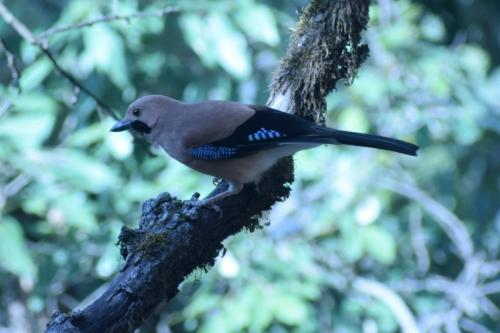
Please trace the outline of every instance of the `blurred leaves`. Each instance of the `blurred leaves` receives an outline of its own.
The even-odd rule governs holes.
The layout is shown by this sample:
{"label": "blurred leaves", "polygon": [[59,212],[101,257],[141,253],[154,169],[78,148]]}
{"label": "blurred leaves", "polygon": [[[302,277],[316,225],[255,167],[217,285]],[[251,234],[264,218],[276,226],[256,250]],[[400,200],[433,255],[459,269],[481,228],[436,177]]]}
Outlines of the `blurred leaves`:
{"label": "blurred leaves", "polygon": [[105,25],[97,25],[83,30],[83,38],[85,50],[82,54],[79,62],[81,67],[84,72],[88,73],[92,72],[94,68],[106,74],[117,87],[122,89],[129,85],[126,65],[123,42],[117,32]]}
{"label": "blurred leaves", "polygon": [[[365,36],[370,49],[370,57],[351,86],[340,88],[328,98],[328,124],[339,129],[377,133],[415,142],[422,146],[418,159],[351,146],[321,147],[296,154],[296,180],[292,197],[272,210],[265,230],[238,235],[225,242],[228,252],[209,273],[189,278],[178,297],[149,322],[151,328],[169,325],[174,332],[397,332],[401,328],[396,315],[384,303],[353,291],[351,284],[358,275],[380,281],[405,302],[424,332],[446,331],[453,319],[462,330],[463,319],[477,322],[494,332],[499,318],[479,305],[500,306],[498,293],[481,297],[482,284],[498,281],[500,269],[493,264],[500,259],[498,186],[500,117],[500,70],[491,67],[490,57],[481,47],[458,40],[451,47],[443,44],[445,34],[443,20],[407,0],[371,7],[371,25]],[[56,74],[47,58],[0,23],[1,36],[17,53],[21,67],[21,94],[17,97],[7,85],[10,73],[0,68],[0,90],[13,104],[0,118],[0,327],[7,325],[8,303],[25,301],[34,332],[40,330],[53,309],[72,309],[117,272],[123,263],[115,244],[121,225],[136,225],[142,201],[166,190],[184,199],[196,191],[206,194],[212,189],[211,179],[191,171],[162,152],[137,144],[129,133],[109,134],[112,121],[101,117],[93,102]],[[125,0],[104,2],[85,1],[53,2],[46,6],[24,1],[5,1],[9,8],[38,33],[55,26],[114,13],[151,12],[171,3],[180,6],[181,12],[161,18],[153,17],[104,23],[51,36],[48,44],[64,67],[121,113],[134,98],[147,93],[160,93],[187,100],[230,99],[264,105],[273,68],[286,50],[288,35],[302,1],[219,0],[190,2]],[[386,179],[419,188],[458,218],[473,239],[479,261],[465,262],[457,256],[457,248],[431,210],[383,186]],[[428,271],[420,270],[418,261],[427,255]],[[413,211],[424,212],[415,218]]]}
{"label": "blurred leaves", "polygon": [[241,27],[253,40],[265,43],[271,46],[276,46],[279,42],[280,38],[277,29],[277,24],[274,16],[271,10],[267,6],[251,1],[241,1],[242,5],[238,7],[235,16],[236,21]]}
{"label": "blurred leaves", "polygon": [[187,41],[206,66],[212,67],[217,63],[229,73],[240,79],[248,78],[251,71],[251,65],[248,53],[247,44],[243,34],[236,30],[234,26],[224,14],[212,13],[204,17],[196,14],[186,14],[180,19],[181,26]]}
{"label": "blurred leaves", "polygon": [[116,184],[117,179],[114,170],[103,164],[76,151],[65,150],[61,148],[60,150],[40,153],[36,151],[29,151],[26,156],[26,159],[21,159],[12,162],[23,172],[36,178],[43,179],[43,175],[57,175],[58,180],[85,191],[92,193],[98,193]]}
{"label": "blurred leaves", "polygon": [[50,73],[53,69],[49,59],[45,58],[39,59],[23,70],[23,74],[20,81],[21,88],[25,93],[40,85],[43,81]]}
{"label": "blurred leaves", "polygon": [[36,267],[26,244],[26,241],[23,230],[17,221],[10,217],[2,217],[2,220],[0,224],[0,236],[2,241],[0,243],[0,266],[22,279],[28,280],[30,285],[32,285],[36,275]]}
{"label": "blurred leaves", "polygon": [[396,255],[396,243],[394,239],[386,230],[375,225],[371,225],[361,229],[361,234],[363,239],[363,243],[367,253],[369,255],[383,264],[388,265],[394,262]]}

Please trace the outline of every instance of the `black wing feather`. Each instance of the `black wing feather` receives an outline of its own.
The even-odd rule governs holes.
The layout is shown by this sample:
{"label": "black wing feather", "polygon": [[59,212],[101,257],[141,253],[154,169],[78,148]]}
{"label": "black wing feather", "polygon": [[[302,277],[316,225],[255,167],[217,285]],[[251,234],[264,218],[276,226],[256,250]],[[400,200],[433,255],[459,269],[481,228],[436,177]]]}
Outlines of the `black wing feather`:
{"label": "black wing feather", "polygon": [[399,140],[375,135],[337,130],[314,124],[300,117],[266,107],[249,105],[256,113],[242,124],[227,138],[198,147],[192,149],[192,156],[197,159],[208,160],[218,160],[242,157],[263,150],[275,148],[284,145],[298,143],[336,143],[382,149],[415,156],[419,147],[413,144]]}
{"label": "black wing feather", "polygon": [[254,106],[249,106],[256,111],[255,114],[242,124],[227,138],[198,147],[192,149],[192,154],[194,158],[205,160],[216,160],[234,158],[245,156],[260,150],[271,149],[291,142],[295,142],[297,137],[310,135],[316,133],[315,126],[302,118],[283,112],[262,106]]}

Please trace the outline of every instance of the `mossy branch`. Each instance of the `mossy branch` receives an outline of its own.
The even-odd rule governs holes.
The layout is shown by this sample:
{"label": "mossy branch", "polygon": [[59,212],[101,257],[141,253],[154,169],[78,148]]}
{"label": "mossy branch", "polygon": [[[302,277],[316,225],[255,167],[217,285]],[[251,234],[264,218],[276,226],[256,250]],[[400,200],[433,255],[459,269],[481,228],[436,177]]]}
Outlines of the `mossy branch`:
{"label": "mossy branch", "polygon": [[[285,200],[290,194],[289,184],[293,182],[293,164],[291,158],[285,158],[269,171],[258,185],[248,185],[237,195],[228,198],[221,203],[222,215],[209,209],[193,207],[190,203],[179,201],[165,193],[144,203],[139,228],[135,230],[123,228],[119,241],[123,255],[126,260],[125,265],[99,298],[82,310],[68,314],[55,313],[48,324],[46,332],[132,332],[141,325],[160,303],[172,299],[178,292],[178,287],[185,277],[198,268],[208,269],[212,266],[223,247],[222,243],[226,238],[243,230],[252,231],[259,227],[259,217],[277,202]],[[318,122],[323,121],[326,104],[325,98],[335,87],[339,80],[352,81],[360,65],[367,57],[368,49],[361,41],[361,34],[368,22],[368,0],[340,0],[332,1],[312,0],[302,14],[298,26],[293,32],[290,46],[273,79],[269,104]],[[222,192],[227,184],[221,183],[211,195]]]}

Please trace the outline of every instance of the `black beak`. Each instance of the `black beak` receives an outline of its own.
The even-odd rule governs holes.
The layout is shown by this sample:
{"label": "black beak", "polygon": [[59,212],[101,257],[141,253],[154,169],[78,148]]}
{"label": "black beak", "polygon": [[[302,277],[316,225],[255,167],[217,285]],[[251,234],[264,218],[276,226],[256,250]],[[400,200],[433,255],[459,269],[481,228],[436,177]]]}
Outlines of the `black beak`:
{"label": "black beak", "polygon": [[122,120],[118,122],[109,130],[112,132],[118,132],[126,130],[129,130],[132,126],[132,124],[133,120]]}
{"label": "black beak", "polygon": [[138,132],[147,134],[151,132],[151,128],[147,125],[141,121],[137,120],[121,120],[113,126],[110,130],[112,132],[118,132],[126,130],[132,129]]}

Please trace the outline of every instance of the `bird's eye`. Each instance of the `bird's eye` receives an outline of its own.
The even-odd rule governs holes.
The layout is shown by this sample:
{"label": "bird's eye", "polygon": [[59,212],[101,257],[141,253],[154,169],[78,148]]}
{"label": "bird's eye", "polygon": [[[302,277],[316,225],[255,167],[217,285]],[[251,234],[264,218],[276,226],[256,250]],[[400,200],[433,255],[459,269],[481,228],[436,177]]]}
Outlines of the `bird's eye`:
{"label": "bird's eye", "polygon": [[137,108],[132,111],[133,116],[138,117],[141,115],[141,110]]}

